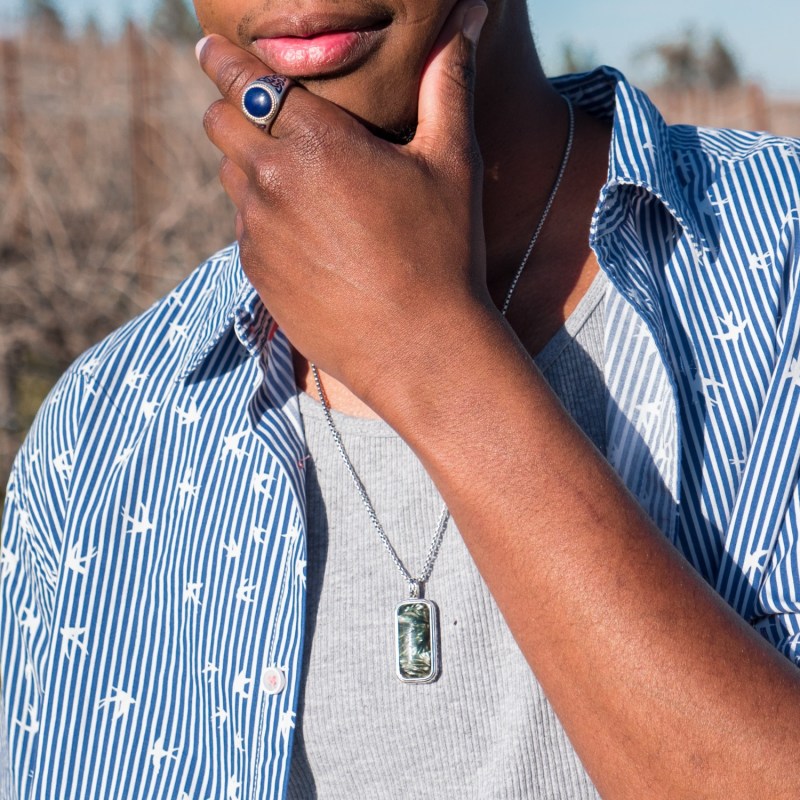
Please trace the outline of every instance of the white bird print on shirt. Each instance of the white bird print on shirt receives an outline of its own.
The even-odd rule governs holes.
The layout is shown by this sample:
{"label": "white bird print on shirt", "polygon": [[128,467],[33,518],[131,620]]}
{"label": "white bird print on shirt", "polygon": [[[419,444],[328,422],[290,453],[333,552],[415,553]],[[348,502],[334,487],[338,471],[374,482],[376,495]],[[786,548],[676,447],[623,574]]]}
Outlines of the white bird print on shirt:
{"label": "white bird print on shirt", "polygon": [[185,604],[190,602],[199,607],[202,604],[199,598],[199,593],[204,584],[199,582],[187,582],[183,597]]}
{"label": "white bird print on shirt", "polygon": [[796,358],[791,360],[785,376],[789,380],[796,386],[800,388],[800,358]]}
{"label": "white bird print on shirt", "polygon": [[252,683],[252,678],[247,677],[244,671],[240,671],[235,677],[233,685],[233,693],[239,695],[244,699],[250,699],[250,694],[246,691],[248,684]]}
{"label": "white bird print on shirt", "polygon": [[769,254],[766,253],[759,255],[751,253],[748,258],[748,263],[747,265],[748,269],[755,271],[763,271],[769,269],[770,265]]}
{"label": "white bird print on shirt", "polygon": [[135,516],[129,514],[127,510],[123,508],[122,514],[126,525],[132,526],[126,530],[126,533],[133,534],[137,534],[146,533],[153,530],[153,524],[149,521],[148,514],[145,504],[140,502],[137,507],[137,511]]}
{"label": "white bird print on shirt", "polygon": [[31,636],[35,635],[41,621],[40,617],[36,615],[35,609],[27,607],[24,607],[19,617],[19,623],[21,628],[28,630]]}
{"label": "white bird print on shirt", "polygon": [[284,739],[288,739],[291,730],[295,728],[295,724],[294,720],[295,712],[290,711],[286,711],[281,713],[278,726],[278,730]]}
{"label": "white bird print on shirt", "polygon": [[142,386],[142,385],[149,377],[148,373],[141,372],[135,369],[130,369],[126,375],[124,381],[124,385],[134,390],[139,390]]}
{"label": "white bird print on shirt", "polygon": [[238,589],[236,595],[236,599],[241,602],[250,603],[254,603],[254,599],[251,594],[257,589],[257,585],[251,585],[248,578]]}
{"label": "white bird print on shirt", "polygon": [[183,297],[179,292],[175,291],[167,297],[167,302],[181,308],[185,305]]}
{"label": "white bird print on shirt", "polygon": [[298,579],[304,586],[306,582],[306,577],[305,570],[307,565],[307,561],[302,559],[298,559],[295,566],[295,574]]}
{"label": "white bird print on shirt", "polygon": [[40,729],[40,722],[36,717],[36,713],[34,707],[28,703],[27,708],[27,716],[30,722],[25,722],[19,719],[15,719],[15,723],[25,731],[32,734],[37,734]]}
{"label": "white bird print on shirt", "polygon": [[188,467],[181,482],[177,484],[176,489],[180,496],[180,505],[181,509],[185,508],[186,504],[190,498],[197,498],[201,486],[192,482],[194,474],[194,468]]}
{"label": "white bird print on shirt", "polygon": [[265,495],[269,498],[271,497],[268,487],[275,479],[266,473],[257,473],[253,476],[252,483],[252,488],[256,494]]}
{"label": "white bird print on shirt", "polygon": [[172,347],[177,341],[188,339],[189,331],[189,324],[184,324],[170,323],[167,335],[167,341]]}
{"label": "white bird print on shirt", "polygon": [[229,559],[233,559],[238,558],[241,554],[242,547],[241,542],[238,542],[233,538],[230,543],[222,543],[221,547],[227,552]]}
{"label": "white bird print on shirt", "polygon": [[713,338],[722,341],[735,341],[740,338],[748,324],[748,320],[744,319],[736,320],[733,312],[728,311],[721,317],[717,317],[720,324],[726,330],[721,330],[719,334],[713,335]]}
{"label": "white bird print on shirt", "polygon": [[180,421],[181,426],[193,425],[202,420],[202,417],[200,413],[196,402],[194,398],[191,398],[188,410],[182,408],[176,404],[174,410]]}
{"label": "white bird print on shirt", "polygon": [[83,654],[88,655],[88,650],[85,644],[80,638],[89,630],[85,627],[81,628],[77,627],[65,627],[60,629],[60,632],[64,637],[62,652],[66,657],[69,661],[77,647]]}
{"label": "white bird print on shirt", "polygon": [[226,788],[226,800],[239,800],[239,796],[238,794],[241,784],[236,778],[235,776],[230,776]]}
{"label": "white bird print on shirt", "polygon": [[161,404],[161,403],[154,401],[146,401],[142,403],[141,412],[144,417],[146,422],[150,422],[155,416]]}
{"label": "white bird print on shirt", "polygon": [[729,459],[729,464],[740,472],[743,469],[747,462],[747,459],[742,457]]}
{"label": "white bird print on shirt", "polygon": [[68,481],[71,477],[73,469],[72,461],[73,455],[73,450],[65,450],[53,458],[52,463],[53,467],[63,480]]}
{"label": "white bird print on shirt", "polygon": [[208,675],[208,683],[210,684],[212,681],[214,676],[220,672],[220,668],[211,662],[207,662],[207,663],[203,670],[201,670],[201,675]]}
{"label": "white bird print on shirt", "polygon": [[107,697],[100,700],[97,707],[99,709],[114,706],[113,720],[117,720],[124,717],[129,711],[131,706],[137,702],[131,694],[116,687],[112,687],[112,694]]}
{"label": "white bird print on shirt", "polygon": [[113,466],[118,466],[128,461],[135,451],[135,444],[125,448],[118,453],[113,462]]}
{"label": "white bird print on shirt", "polygon": [[0,577],[5,578],[9,576],[19,563],[19,558],[14,551],[4,545],[0,553]]}
{"label": "white bird print on shirt", "polygon": [[234,734],[234,741],[235,749],[243,753],[245,752],[244,743],[243,737],[236,731]]}
{"label": "white bird print on shirt", "polygon": [[219,720],[218,729],[219,731],[227,721],[228,717],[228,712],[219,706],[216,711],[212,717],[212,720]]}
{"label": "white bird print on shirt", "polygon": [[87,572],[88,563],[98,555],[98,547],[91,547],[87,554],[83,556],[79,555],[82,546],[80,541],[74,544],[69,550],[67,556],[65,564],[67,569],[79,574],[85,575]]}
{"label": "white bird print on shirt", "polygon": [[22,531],[29,535],[34,534],[34,528],[31,516],[27,511],[19,510],[17,516],[19,520],[19,524]]}
{"label": "white bird print on shirt", "polygon": [[281,534],[282,538],[287,538],[293,542],[297,540],[300,536],[301,531],[299,525],[296,523],[294,523],[287,532]]}
{"label": "white bird print on shirt", "polygon": [[268,529],[260,528],[257,526],[253,526],[250,531],[251,537],[256,544],[264,544],[266,535],[270,533]]}
{"label": "white bird print on shirt", "polygon": [[238,460],[247,455],[247,451],[239,446],[241,440],[248,434],[247,430],[227,436],[223,438],[223,450],[219,460],[223,460],[228,455],[232,456]]}
{"label": "white bird print on shirt", "polygon": [[640,404],[636,406],[636,410],[643,419],[647,419],[652,417],[657,419],[660,416],[662,408],[660,403],[656,401],[648,401]]}
{"label": "white bird print on shirt", "polygon": [[84,377],[93,378],[97,370],[101,364],[101,360],[95,357],[88,360],[82,365],[79,371]]}
{"label": "white bird print on shirt", "polygon": [[162,736],[154,742],[146,756],[152,757],[152,764],[157,774],[161,766],[161,762],[166,758],[171,758],[177,761],[177,755],[179,748],[164,749],[164,737]]}
{"label": "white bird print on shirt", "polygon": [[691,386],[694,392],[704,398],[712,405],[718,405],[718,401],[709,395],[712,389],[727,389],[726,385],[719,381],[713,379],[707,378],[698,371],[696,374],[689,373],[688,375]]}
{"label": "white bird print on shirt", "polygon": [[761,566],[761,560],[770,554],[770,549],[762,549],[749,554],[744,561],[743,568],[745,575],[750,576],[752,572],[757,571]]}

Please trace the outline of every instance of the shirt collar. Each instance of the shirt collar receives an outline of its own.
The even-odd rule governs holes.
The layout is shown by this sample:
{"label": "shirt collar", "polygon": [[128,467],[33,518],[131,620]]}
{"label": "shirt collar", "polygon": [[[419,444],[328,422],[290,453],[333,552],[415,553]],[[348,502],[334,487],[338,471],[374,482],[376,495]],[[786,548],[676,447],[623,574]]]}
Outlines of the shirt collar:
{"label": "shirt collar", "polygon": [[[177,380],[183,380],[203,364],[227,333],[233,329],[241,345],[253,356],[258,355],[272,332],[272,321],[260,298],[244,272],[241,264],[238,244],[233,244],[212,258],[201,267],[201,272],[211,273],[206,281],[200,280],[201,290],[193,297],[180,297],[180,302],[196,304],[199,333],[190,347],[179,371]],[[176,291],[180,295],[181,287]]]}
{"label": "shirt collar", "polygon": [[633,197],[633,193],[624,191],[624,187],[636,187],[650,193],[659,200],[685,231],[697,248],[709,248],[708,238],[691,208],[686,195],[686,179],[679,173],[669,127],[646,93],[629,84],[619,71],[609,67],[601,67],[591,72],[557,78],[552,81],[555,88],[589,113],[613,123],[607,182],[601,190],[592,225],[591,236],[592,242],[612,231],[620,218],[620,204]]}
{"label": "shirt collar", "polygon": [[[678,173],[667,124],[645,93],[629,84],[621,73],[609,67],[601,67],[591,72],[554,78],[552,84],[575,104],[593,115],[613,122],[613,129],[607,182],[602,189],[592,223],[591,240],[595,241],[615,228],[627,198],[633,196],[621,190],[625,187],[637,187],[650,193],[662,203],[689,235],[697,248],[708,248],[706,237],[689,207],[683,181]],[[202,364],[232,327],[247,352],[254,356],[262,352],[276,330],[271,317],[242,269],[238,245],[232,245],[203,266],[214,274],[195,300],[206,299],[200,306],[201,331],[183,363],[178,379],[184,379]]]}

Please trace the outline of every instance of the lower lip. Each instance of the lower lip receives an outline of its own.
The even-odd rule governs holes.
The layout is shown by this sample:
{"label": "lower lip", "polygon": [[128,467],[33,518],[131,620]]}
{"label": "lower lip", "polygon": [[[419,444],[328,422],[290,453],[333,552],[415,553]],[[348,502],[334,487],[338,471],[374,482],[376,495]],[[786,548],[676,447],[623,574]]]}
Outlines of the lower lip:
{"label": "lower lip", "polygon": [[258,39],[255,44],[266,63],[274,70],[289,77],[308,77],[333,72],[352,65],[376,47],[381,38],[382,30],[367,30],[363,31],[346,31],[326,33],[307,38],[285,37]]}

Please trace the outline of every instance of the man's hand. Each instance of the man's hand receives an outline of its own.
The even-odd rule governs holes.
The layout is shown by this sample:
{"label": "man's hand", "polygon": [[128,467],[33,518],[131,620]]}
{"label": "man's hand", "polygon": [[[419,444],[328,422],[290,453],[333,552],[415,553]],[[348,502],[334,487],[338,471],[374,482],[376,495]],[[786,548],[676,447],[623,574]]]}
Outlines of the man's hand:
{"label": "man's hand", "polygon": [[208,110],[204,121],[209,138],[224,153],[220,181],[237,208],[237,230],[243,266],[257,291],[294,347],[365,400],[372,378],[380,372],[383,381],[418,370],[434,352],[441,326],[465,317],[476,306],[488,309],[481,203],[482,164],[473,126],[474,43],[487,12],[484,3],[466,0],[455,6],[442,31],[421,80],[417,134],[411,143],[402,147],[376,137],[346,111],[294,84],[268,134],[252,125],[241,113],[241,96],[248,83],[269,70],[259,60],[219,36],[211,36],[198,47],[200,64],[224,96]]}

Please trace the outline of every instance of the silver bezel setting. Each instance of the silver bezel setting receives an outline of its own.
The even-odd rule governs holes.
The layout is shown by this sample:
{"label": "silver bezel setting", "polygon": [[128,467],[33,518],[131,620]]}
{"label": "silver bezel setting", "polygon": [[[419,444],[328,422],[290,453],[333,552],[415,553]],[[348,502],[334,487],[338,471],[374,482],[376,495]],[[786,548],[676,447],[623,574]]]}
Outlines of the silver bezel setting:
{"label": "silver bezel setting", "polygon": [[[259,127],[264,127],[277,115],[280,105],[281,94],[271,85],[261,78],[250,83],[245,89],[242,95],[241,104],[242,110],[247,119]],[[263,117],[257,117],[251,114],[245,105],[245,98],[248,92],[257,88],[262,89],[268,93],[272,101],[272,106],[269,113]]]}

